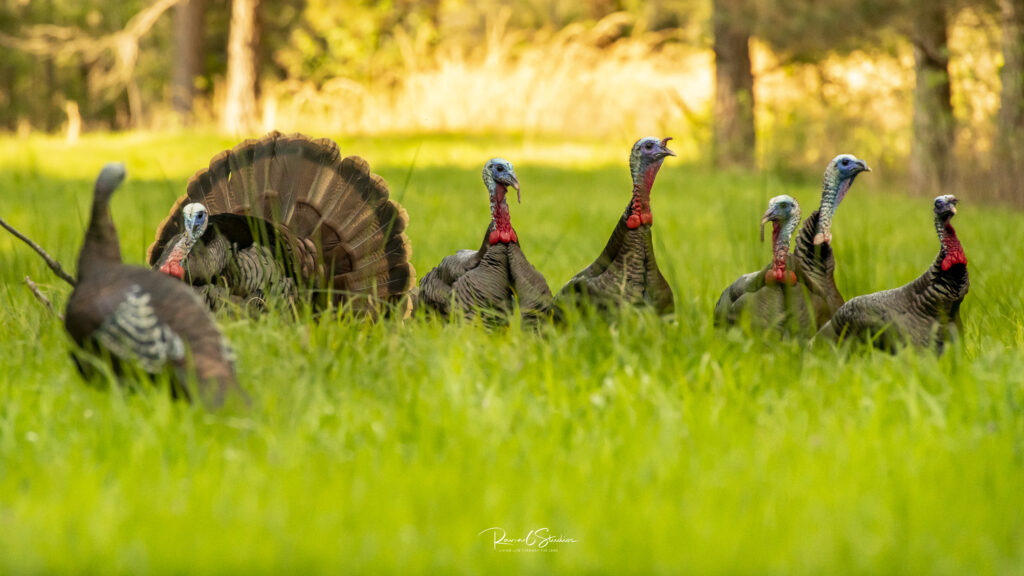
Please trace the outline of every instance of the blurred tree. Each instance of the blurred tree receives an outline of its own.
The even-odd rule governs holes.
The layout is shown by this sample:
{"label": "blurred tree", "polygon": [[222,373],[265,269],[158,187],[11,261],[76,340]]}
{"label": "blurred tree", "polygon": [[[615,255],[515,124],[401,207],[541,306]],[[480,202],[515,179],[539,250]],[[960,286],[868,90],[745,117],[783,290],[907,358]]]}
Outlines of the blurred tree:
{"label": "blurred tree", "polygon": [[[770,45],[778,58],[784,62],[814,63],[833,53],[846,53],[878,44],[880,34],[891,21],[894,13],[893,2],[884,0],[818,0],[814,2],[803,0],[755,0],[757,18],[755,35]],[[931,0],[908,0],[914,2]]]}
{"label": "blurred tree", "polygon": [[949,7],[946,2],[938,0],[913,2],[909,15],[912,19],[909,36],[914,48],[915,66],[915,79],[912,142],[909,173],[911,193],[924,195],[934,195],[948,184],[953,165],[952,153],[955,135],[950,83],[948,35]]}
{"label": "blurred tree", "polygon": [[207,4],[206,0],[184,0],[175,8],[174,37],[174,53],[171,89],[172,106],[182,122],[187,123],[191,120],[196,81],[203,71],[204,33],[204,18]]}
{"label": "blurred tree", "polygon": [[1001,0],[1000,4],[1002,16],[1002,46],[1004,63],[1001,72],[1001,102],[998,121],[999,133],[997,146],[995,167],[1000,197],[1005,200],[1021,201],[1024,189],[1024,0]]}
{"label": "blurred tree", "polygon": [[222,114],[222,126],[225,131],[235,134],[250,132],[255,127],[258,72],[258,20],[259,0],[232,0],[232,13],[228,45],[227,84],[224,108]]}
{"label": "blurred tree", "polygon": [[752,73],[749,46],[752,25],[750,5],[746,0],[713,0],[713,24],[715,65],[714,135],[713,152],[715,166],[751,166],[754,160],[755,142],[753,77]]}

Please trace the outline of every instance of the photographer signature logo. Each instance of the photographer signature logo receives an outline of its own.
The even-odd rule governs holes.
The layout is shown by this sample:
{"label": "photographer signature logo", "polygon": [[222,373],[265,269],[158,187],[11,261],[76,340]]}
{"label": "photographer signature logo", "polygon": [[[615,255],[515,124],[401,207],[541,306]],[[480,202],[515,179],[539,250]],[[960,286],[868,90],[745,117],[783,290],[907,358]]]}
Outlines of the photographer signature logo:
{"label": "photographer signature logo", "polygon": [[558,552],[558,544],[579,542],[576,539],[562,535],[553,535],[549,528],[545,527],[532,530],[524,537],[510,537],[502,527],[491,527],[479,532],[478,536],[486,536],[492,541],[494,551],[511,552]]}

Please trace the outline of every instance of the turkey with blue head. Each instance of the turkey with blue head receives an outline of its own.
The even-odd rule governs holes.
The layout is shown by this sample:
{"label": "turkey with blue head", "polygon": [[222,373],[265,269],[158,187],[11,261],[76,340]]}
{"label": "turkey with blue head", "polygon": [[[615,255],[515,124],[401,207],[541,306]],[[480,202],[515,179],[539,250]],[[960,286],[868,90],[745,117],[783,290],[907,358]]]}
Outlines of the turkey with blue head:
{"label": "turkey with blue head", "polygon": [[476,250],[461,250],[445,258],[421,279],[418,297],[419,304],[444,316],[481,317],[490,325],[507,322],[507,317],[517,306],[523,318],[534,322],[549,314],[552,303],[552,296],[545,279],[528,261],[521,248],[518,236],[512,225],[507,199],[508,189],[515,189],[519,200],[520,185],[512,164],[500,158],[494,158],[486,163],[481,175],[489,195],[491,218],[480,248]]}
{"label": "turkey with blue head", "polygon": [[826,341],[853,340],[867,340],[880,349],[893,350],[906,345],[934,349],[939,352],[962,333],[960,307],[968,292],[970,286],[965,253],[951,221],[957,212],[958,199],[952,195],[942,195],[933,200],[933,221],[941,247],[931,266],[917,279],[901,287],[856,297],[842,305],[820,331],[816,338]]}
{"label": "turkey with blue head", "polygon": [[215,156],[208,167],[195,174],[161,226],[147,256],[152,267],[195,286],[214,307],[226,301],[261,304],[271,297],[281,297],[286,303],[301,299],[320,309],[331,304],[366,316],[395,311],[405,316],[411,308],[411,292],[415,284],[415,271],[410,262],[411,246],[404,232],[409,219],[404,209],[390,197],[386,181],[371,172],[366,161],[356,156],[342,157],[334,141],[273,132],[258,140],[249,140]]}
{"label": "turkey with blue head", "polygon": [[715,326],[733,326],[748,320],[752,328],[759,331],[771,330],[790,335],[798,334],[813,335],[815,327],[807,303],[807,296],[794,271],[794,258],[789,252],[791,239],[799,224],[801,214],[799,205],[795,199],[787,195],[781,195],[771,199],[767,210],[761,220],[761,240],[764,241],[764,227],[769,221],[772,225],[772,261],[761,270],[743,275],[723,291],[715,307],[714,318]]}
{"label": "turkey with blue head", "polygon": [[794,269],[798,282],[806,289],[812,309],[815,327],[822,327],[844,302],[834,279],[835,262],[832,246],[832,221],[838,207],[849,191],[858,174],[871,171],[866,162],[848,154],[840,154],[830,161],[824,174],[820,205],[804,222],[798,235],[794,252]]}
{"label": "turkey with blue head", "polygon": [[645,137],[638,140],[632,147],[629,162],[632,181],[632,191],[630,201],[617,223],[603,251],[594,262],[573,277],[559,292],[558,299],[561,305],[575,305],[582,301],[603,310],[636,305],[649,306],[662,316],[674,313],[674,297],[671,289],[657,265],[652,238],[653,215],[651,208],[651,192],[656,177],[666,157],[676,155],[666,146],[670,138]]}

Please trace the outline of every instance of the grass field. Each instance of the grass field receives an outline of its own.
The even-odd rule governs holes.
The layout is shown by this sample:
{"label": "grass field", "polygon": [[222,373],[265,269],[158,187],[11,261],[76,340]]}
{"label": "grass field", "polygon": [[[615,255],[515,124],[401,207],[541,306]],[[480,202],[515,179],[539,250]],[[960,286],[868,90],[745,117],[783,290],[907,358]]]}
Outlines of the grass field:
{"label": "grass field", "polygon": [[[424,319],[366,325],[345,320],[304,322],[273,316],[254,321],[223,318],[222,326],[236,348],[240,378],[255,400],[250,412],[214,414],[170,400],[164,390],[101,390],[83,385],[68,358],[65,332],[21,283],[30,274],[61,308],[69,292],[31,251],[4,233],[0,242],[0,573],[587,573],[1024,574],[1024,310],[1021,305],[1024,215],[962,199],[956,225],[970,262],[973,287],[963,307],[964,344],[940,358],[910,350],[893,356],[866,350],[816,350],[712,330],[711,310],[721,290],[739,275],[766,264],[769,247],[758,242],[758,221],[769,196],[789,192],[809,214],[818,204],[819,174],[797,181],[713,172],[669,158],[652,194],[659,264],[676,292],[676,323],[637,313],[609,325],[590,318],[536,334],[514,327],[497,331]],[[555,289],[597,255],[628,198],[628,139],[597,144],[476,138],[404,137],[339,141],[344,152],[364,155],[408,209],[416,269],[422,275],[449,252],[478,245],[489,216],[479,170],[487,158],[499,154],[516,164],[524,201],[511,210],[525,253]],[[0,139],[0,214],[73,266],[85,224],[92,180],[104,161],[125,160],[130,177],[113,201],[125,258],[137,264],[187,177],[233,141],[215,137],[109,136],[87,138],[72,148],[48,139]],[[903,284],[923,272],[937,253],[930,198],[905,198],[877,172],[861,176],[834,221],[838,284],[847,297]],[[514,539],[540,527],[574,540],[520,552],[495,552],[489,527],[502,527]]]}

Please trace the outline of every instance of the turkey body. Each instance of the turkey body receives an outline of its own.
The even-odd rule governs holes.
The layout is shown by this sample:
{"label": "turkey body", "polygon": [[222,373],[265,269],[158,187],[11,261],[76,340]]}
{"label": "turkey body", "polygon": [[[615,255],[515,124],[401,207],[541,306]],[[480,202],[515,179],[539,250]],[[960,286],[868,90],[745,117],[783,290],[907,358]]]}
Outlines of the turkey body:
{"label": "turkey body", "polygon": [[940,352],[961,333],[960,307],[969,290],[969,279],[966,256],[951,222],[959,202],[952,194],[935,198],[935,226],[940,242],[940,251],[932,265],[917,279],[899,288],[856,297],[843,304],[822,328],[817,337],[827,340],[867,340],[877,347],[888,351],[907,345],[924,348],[932,348]]}
{"label": "turkey body", "polygon": [[520,246],[518,236],[513,228],[506,196],[509,188],[514,188],[519,194],[519,181],[510,162],[494,157],[486,163],[482,172],[482,177],[490,199],[491,219],[479,250],[461,250],[445,258],[421,279],[418,297],[418,303],[447,317],[483,318],[489,326],[505,324],[517,305],[523,320],[535,321],[547,316],[551,311],[553,300],[545,278],[529,263]]}
{"label": "turkey body", "polygon": [[[146,269],[123,266],[97,267],[104,279],[103,283],[79,282],[69,299],[65,317],[66,329],[78,346],[92,355],[108,355],[117,374],[123,373],[126,364],[153,375],[168,374],[171,378],[174,394],[189,398],[194,395],[187,387],[190,368],[194,369],[204,403],[218,407],[230,391],[238,389],[234,368],[234,355],[198,295],[184,284]],[[76,363],[87,379],[95,374],[88,361],[75,357]]]}
{"label": "turkey body", "polygon": [[792,266],[806,299],[813,322],[814,329],[823,326],[845,302],[835,282],[835,263],[834,254],[830,243],[814,244],[814,238],[819,227],[820,212],[816,209],[805,221],[797,237]]}
{"label": "turkey body", "polygon": [[856,297],[845,303],[819,333],[818,337],[835,341],[841,339],[869,340],[878,348],[891,351],[907,345],[923,348],[933,348],[940,352],[963,331],[959,307],[969,291],[969,278],[966,264],[956,264],[944,271],[939,258],[935,263],[915,281],[898,288]]}
{"label": "turkey body", "polygon": [[[415,285],[415,271],[409,260],[412,248],[404,232],[409,219],[403,208],[389,197],[388,185],[359,156],[341,157],[334,141],[273,132],[258,140],[250,140],[215,156],[209,167],[190,178],[186,194],[177,201],[160,227],[147,255],[150,265],[198,287],[211,302],[226,296],[236,302],[278,296],[290,300],[301,298],[320,308],[331,304],[372,316],[394,309],[404,316],[412,309],[410,293]],[[209,213],[208,226],[192,241],[181,211],[194,203]]]}
{"label": "turkey body", "polygon": [[714,316],[716,326],[735,326],[749,320],[751,327],[758,331],[774,330],[786,335],[813,335],[815,326],[811,316],[806,287],[798,279],[793,270],[796,258],[788,253],[792,236],[800,222],[800,207],[795,199],[787,195],[780,195],[771,199],[767,210],[761,220],[762,242],[764,226],[767,222],[772,222],[772,262],[762,270],[744,275],[723,291],[715,307]]}
{"label": "turkey body", "polygon": [[628,215],[624,215],[618,222],[601,255],[589,266],[571,278],[559,293],[559,300],[564,301],[580,298],[600,309],[608,309],[623,305],[633,306],[640,305],[650,306],[660,315],[671,315],[674,311],[674,296],[671,288],[658,267],[654,251],[651,225],[643,225],[630,229],[627,225]]}
{"label": "turkey body", "polygon": [[783,283],[768,284],[765,276],[771,271],[771,265],[762,270],[746,274],[738,279],[723,292],[716,304],[714,313],[716,326],[726,325],[730,326],[742,324],[744,317],[748,317],[751,327],[759,332],[776,331],[788,336],[805,335],[809,336],[814,334],[814,326],[808,294],[805,287],[798,283],[794,285]]}
{"label": "turkey body", "polygon": [[813,330],[822,327],[843,304],[844,299],[837,287],[834,276],[836,264],[831,244],[832,238],[832,221],[836,211],[860,173],[871,171],[866,162],[848,154],[840,154],[830,161],[824,173],[820,205],[805,221],[797,236],[794,252],[794,270],[798,283],[804,287],[814,320]]}
{"label": "turkey body", "polygon": [[552,304],[552,295],[544,277],[529,263],[518,242],[490,244],[487,239],[490,235],[490,227],[480,250],[462,250],[444,258],[438,266],[426,274],[420,282],[419,302],[446,316],[459,315],[469,320],[480,315],[492,323],[502,323],[518,304],[521,316],[527,320],[538,320],[548,313]]}
{"label": "turkey body", "polygon": [[[90,222],[79,258],[77,282],[67,304],[65,319],[66,329],[81,351],[72,355],[84,377],[95,375],[95,363],[109,360],[115,373],[122,374],[129,365],[152,375],[169,374],[175,394],[192,399],[197,391],[200,400],[212,407],[220,406],[230,392],[245,398],[236,381],[232,352],[206,308],[192,289],[172,278],[150,270],[123,265],[116,233],[110,214],[109,203],[111,196],[124,177],[124,165],[112,164],[106,166],[97,179]],[[188,385],[194,372],[199,389],[193,391]]]}
{"label": "turkey body", "polygon": [[668,138],[644,137],[633,145],[629,160],[630,171],[633,184],[631,200],[616,225],[603,251],[593,263],[571,278],[559,292],[558,300],[561,305],[576,305],[587,302],[599,311],[607,311],[623,306],[651,306],[659,315],[671,315],[674,311],[674,295],[657,264],[652,237],[651,189],[665,158],[676,154],[667,148]]}

